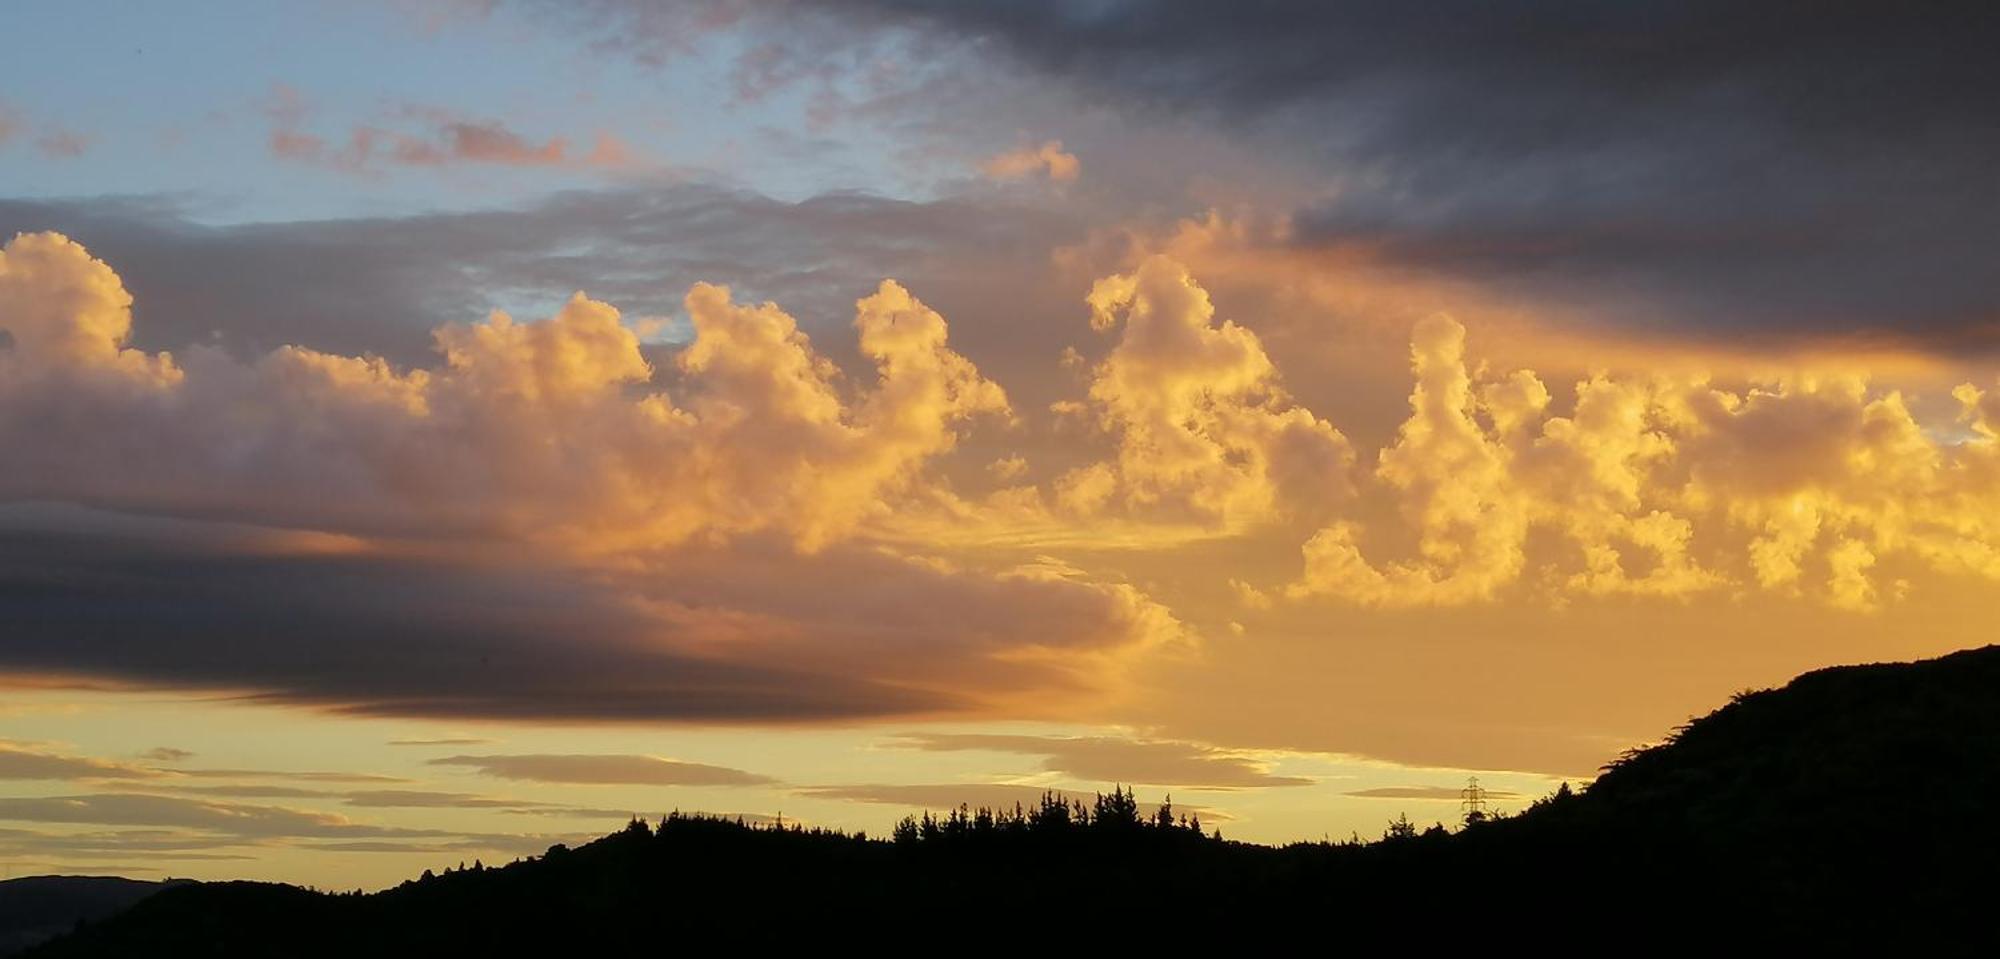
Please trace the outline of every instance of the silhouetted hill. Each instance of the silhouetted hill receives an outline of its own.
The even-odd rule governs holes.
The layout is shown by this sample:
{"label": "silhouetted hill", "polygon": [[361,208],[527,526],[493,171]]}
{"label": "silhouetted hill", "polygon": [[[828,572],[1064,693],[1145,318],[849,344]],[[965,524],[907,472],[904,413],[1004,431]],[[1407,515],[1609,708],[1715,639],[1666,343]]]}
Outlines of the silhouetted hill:
{"label": "silhouetted hill", "polygon": [[11,956],[26,948],[71,930],[80,921],[96,921],[122,911],[165,887],[166,883],[100,876],[33,876],[0,881],[0,957]]}
{"label": "silhouetted hill", "polygon": [[1448,831],[1395,825],[1381,841],[1268,847],[1220,841],[1172,815],[1149,815],[1121,790],[1084,809],[1050,797],[1033,809],[958,812],[901,823],[890,840],[679,817],[499,868],[456,869],[371,895],[330,896],[282,886],[230,882],[171,889],[34,953],[38,957],[141,955],[451,955],[485,951],[589,955],[669,952],[706,943],[1049,948],[1094,941],[1176,946],[1309,939],[1331,950],[1372,943],[1423,952],[1532,943],[1596,951],[1655,952],[1670,946],[1734,952],[1753,946],[1985,953],[2000,942],[1990,881],[2000,843],[1993,798],[2000,783],[2000,646],[1921,663],[1837,668],[1806,674],[1781,689],[1742,695],[1657,746],[1622,757],[1585,791],[1552,794],[1524,813]]}

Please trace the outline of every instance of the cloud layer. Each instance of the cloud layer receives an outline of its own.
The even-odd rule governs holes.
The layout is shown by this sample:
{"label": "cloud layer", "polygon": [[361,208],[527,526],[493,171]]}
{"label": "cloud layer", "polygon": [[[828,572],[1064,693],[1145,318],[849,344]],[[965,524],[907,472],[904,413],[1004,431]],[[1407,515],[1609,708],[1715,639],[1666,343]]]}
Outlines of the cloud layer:
{"label": "cloud layer", "polygon": [[[436,332],[442,367],[400,370],[382,360],[283,347],[247,364],[200,346],[178,356],[129,348],[130,298],[110,269],[60,235],[20,236],[0,254],[0,297],[12,343],[0,356],[1,436],[22,449],[0,480],[0,497],[87,504],[108,530],[26,506],[5,538],[10,666],[225,687],[361,710],[424,714],[742,718],[898,714],[966,708],[989,697],[1098,685],[1103,661],[1176,638],[1180,624],[1137,590],[1030,563],[977,569],[871,548],[857,536],[925,482],[925,467],[976,421],[1006,424],[1006,395],[947,345],[944,319],[891,281],[857,303],[853,328],[873,376],[853,384],[777,306],[738,304],[724,288],[697,284],[684,300],[694,336],[659,372],[612,307],[577,295],[547,322],[520,325],[505,315]],[[487,552],[497,541],[533,547],[518,561]],[[175,514],[200,521],[118,520],[127,513]],[[384,649],[405,650],[398,670],[374,667]],[[951,597],[931,616],[911,599]],[[82,444],[48,443],[55,435],[92,436]]]}
{"label": "cloud layer", "polygon": [[[1968,382],[1925,403],[1851,373],[1800,372],[1764,379],[1600,373],[1554,388],[1532,369],[1497,371],[1479,361],[1463,324],[1433,315],[1409,331],[1413,386],[1402,425],[1371,455],[1293,394],[1263,336],[1218,312],[1200,281],[1176,258],[1150,254],[1092,283],[1080,311],[1100,340],[1046,361],[1071,376],[1071,392],[1047,411],[1023,407],[952,344],[946,319],[893,280],[856,301],[844,365],[783,309],[698,282],[682,298],[687,339],[651,349],[614,306],[578,293],[539,323],[499,314],[435,331],[440,362],[427,368],[287,346],[248,360],[202,345],[169,352],[132,347],[132,302],[116,273],[63,236],[33,233],[0,252],[0,308],[10,340],[0,359],[0,437],[14,453],[0,479],[0,609],[9,671],[204,688],[377,715],[757,722],[975,713],[1075,717],[1134,693],[1137,670],[1204,656],[1203,632],[1243,633],[1288,610],[1774,600],[1867,615],[1942,583],[2000,579],[2000,447],[1992,388]],[[1125,572],[1216,542],[1237,542],[1248,562],[1183,570],[1167,583]],[[1263,775],[1220,755],[1182,757],[1219,785]],[[1036,746],[1049,760],[1107,770],[1070,743]],[[1035,446],[987,469],[994,434]]]}

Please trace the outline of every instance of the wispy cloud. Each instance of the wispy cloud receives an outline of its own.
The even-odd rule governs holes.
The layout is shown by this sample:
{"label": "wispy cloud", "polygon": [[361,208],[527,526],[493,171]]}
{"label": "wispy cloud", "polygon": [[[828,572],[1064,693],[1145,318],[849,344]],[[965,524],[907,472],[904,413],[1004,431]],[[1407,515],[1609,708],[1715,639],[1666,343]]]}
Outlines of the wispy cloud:
{"label": "wispy cloud", "polygon": [[1104,737],[1078,737],[984,734],[925,734],[910,734],[890,742],[894,746],[925,751],[986,751],[1012,753],[1042,757],[1042,769],[1085,781],[1211,788],[1243,788],[1309,785],[1313,779],[1272,774],[1264,762],[1243,754],[1196,743]]}
{"label": "wispy cloud", "polygon": [[598,131],[584,147],[563,136],[534,138],[517,131],[501,120],[468,118],[435,106],[408,105],[373,124],[354,125],[341,134],[331,136],[310,130],[307,124],[316,110],[297,89],[280,84],[266,102],[264,111],[272,126],[268,140],[270,155],[279,160],[320,166],[352,174],[377,174],[392,167],[428,167],[480,166],[590,170],[628,170],[641,164],[641,157],[631,145],[610,132]]}
{"label": "wispy cloud", "polygon": [[150,779],[159,775],[153,770],[103,759],[68,755],[47,751],[24,744],[0,741],[0,780]]}
{"label": "wispy cloud", "polygon": [[528,754],[524,755],[462,755],[429,760],[430,765],[467,767],[491,777],[549,783],[603,785],[619,784],[638,785],[735,786],[767,785],[777,782],[772,778],[730,768],[643,755],[565,754]]}
{"label": "wispy cloud", "polygon": [[[1397,787],[1378,787],[1347,792],[1345,795],[1366,798],[1462,801],[1467,796],[1463,787],[1447,786],[1401,786]],[[1482,789],[1482,796],[1491,799],[1510,799],[1521,798],[1518,793],[1506,790]]]}

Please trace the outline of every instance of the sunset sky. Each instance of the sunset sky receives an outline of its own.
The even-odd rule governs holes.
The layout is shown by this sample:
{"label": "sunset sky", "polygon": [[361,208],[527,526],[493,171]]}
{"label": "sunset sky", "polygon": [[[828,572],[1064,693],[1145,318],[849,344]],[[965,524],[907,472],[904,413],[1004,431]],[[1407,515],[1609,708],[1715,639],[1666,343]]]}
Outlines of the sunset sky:
{"label": "sunset sky", "polygon": [[954,2],[946,0],[207,0],[197,4],[17,0],[0,11],[0,853],[5,872],[252,878],[370,889],[463,860],[503,861],[678,808],[884,832],[905,813],[1131,785],[1243,840],[1378,836],[1388,819],[1453,820],[1468,775],[1511,810],[1749,689],[1822,665],[1920,657],[1989,642],[2000,606],[2000,56],[1989,11],[1861,20],[1841,4]]}

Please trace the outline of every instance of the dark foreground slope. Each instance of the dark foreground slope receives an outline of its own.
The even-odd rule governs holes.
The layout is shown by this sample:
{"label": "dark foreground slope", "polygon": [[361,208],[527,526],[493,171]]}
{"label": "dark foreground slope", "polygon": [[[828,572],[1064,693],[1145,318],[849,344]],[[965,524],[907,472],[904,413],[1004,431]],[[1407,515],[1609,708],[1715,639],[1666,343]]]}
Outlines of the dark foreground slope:
{"label": "dark foreground slope", "polygon": [[456,955],[478,950],[575,955],[661,953],[718,941],[966,948],[1058,947],[1094,939],[1140,944],[1247,943],[1308,936],[1333,948],[1378,942],[1424,952],[1520,939],[1646,953],[1674,944],[1738,951],[1752,944],[1978,951],[2000,942],[1992,885],[2000,834],[2000,646],[1915,664],[1837,668],[1804,675],[1782,689],[1744,695],[1659,746],[1621,759],[1583,793],[1557,793],[1517,817],[1358,844],[1298,844],[1281,849],[1220,841],[1169,820],[1147,818],[1121,793],[1082,810],[1051,801],[1036,809],[909,824],[891,841],[678,818],[498,869],[453,871],[369,896],[328,896],[271,884],[209,884],[165,891],[120,916],[48,945],[35,956],[179,955]]}
{"label": "dark foreground slope", "polygon": [[71,930],[79,923],[99,920],[124,911],[133,904],[165,887],[166,883],[100,876],[33,876],[0,881],[0,957],[11,956],[28,947]]}

